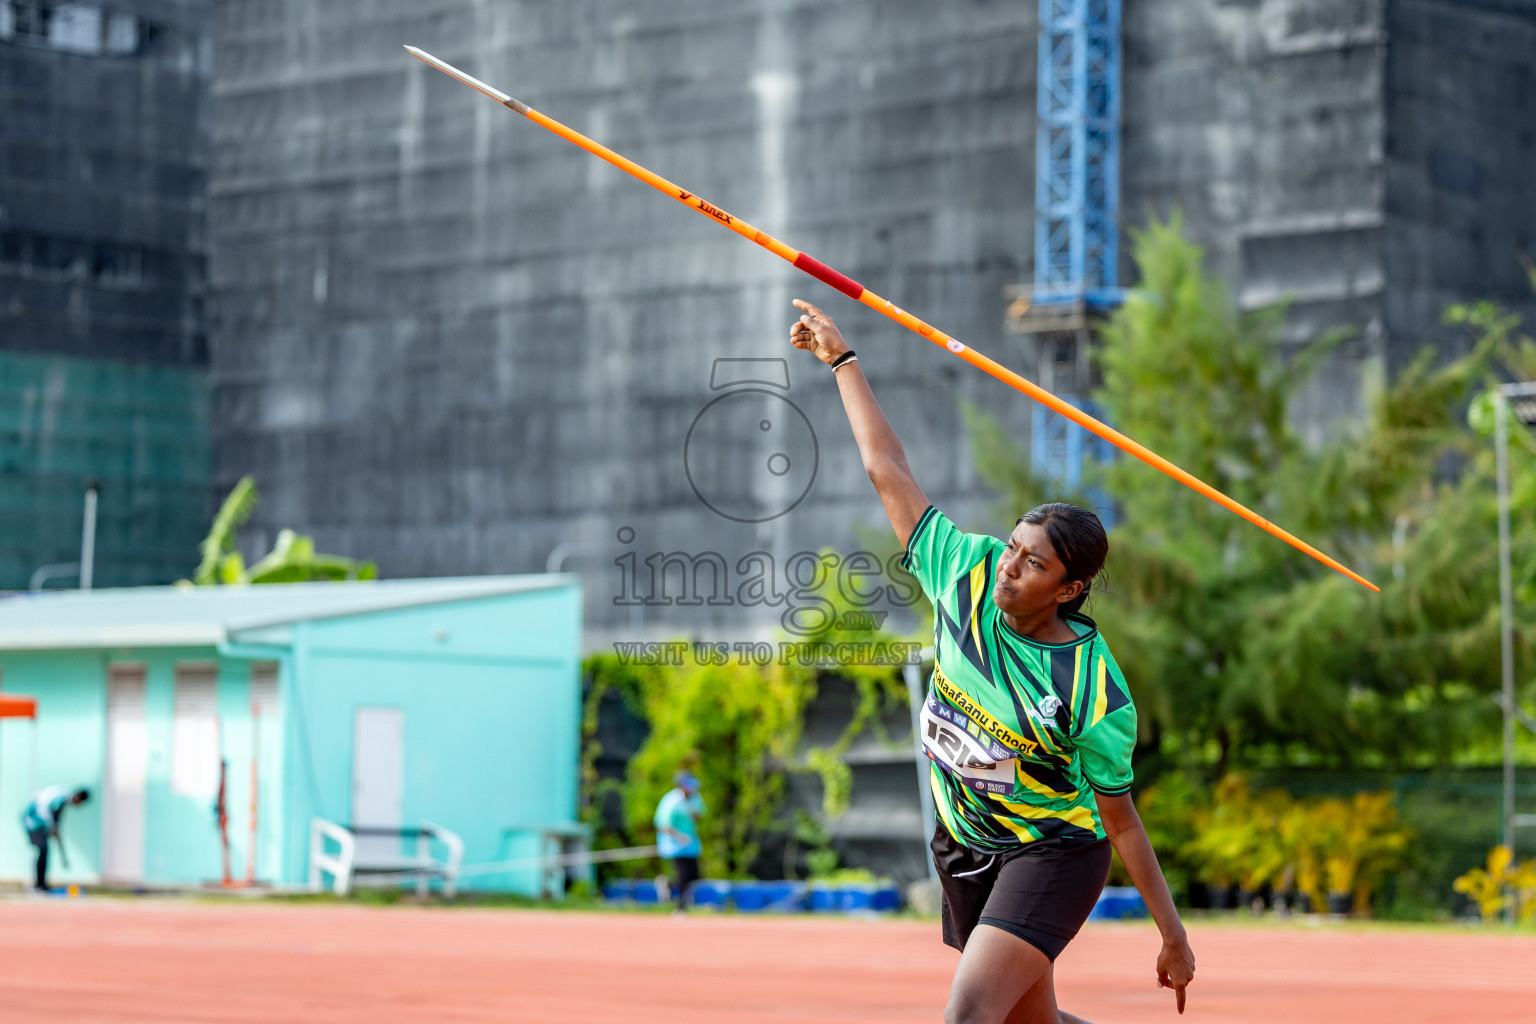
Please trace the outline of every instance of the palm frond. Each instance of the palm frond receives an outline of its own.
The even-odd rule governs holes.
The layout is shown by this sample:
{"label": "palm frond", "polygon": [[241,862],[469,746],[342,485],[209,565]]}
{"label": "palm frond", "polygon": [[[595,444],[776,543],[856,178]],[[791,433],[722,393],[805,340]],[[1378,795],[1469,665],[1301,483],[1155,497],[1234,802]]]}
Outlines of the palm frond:
{"label": "palm frond", "polygon": [[240,479],[223,502],[207,535],[201,543],[201,560],[192,580],[199,585],[210,585],[220,582],[220,569],[224,554],[233,550],[235,536],[253,512],[260,499],[253,476],[247,475]]}

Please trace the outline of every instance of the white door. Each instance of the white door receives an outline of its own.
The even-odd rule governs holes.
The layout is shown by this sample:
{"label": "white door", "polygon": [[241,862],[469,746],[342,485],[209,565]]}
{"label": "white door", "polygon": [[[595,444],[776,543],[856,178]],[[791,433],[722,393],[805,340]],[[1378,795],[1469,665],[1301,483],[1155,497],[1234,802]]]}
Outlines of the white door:
{"label": "white door", "polygon": [[102,878],[128,882],[141,881],[143,877],[145,830],[145,786],[148,752],[145,706],[145,681],[143,665],[124,665],[109,666],[107,689],[106,782],[103,807]]}
{"label": "white door", "polygon": [[222,753],[218,707],[218,667],[211,663],[183,663],[176,666],[174,675],[170,787],[172,794],[213,802],[219,789]]}
{"label": "white door", "polygon": [[[352,804],[352,823],[357,826],[399,829],[402,823],[403,805],[404,757],[403,744],[404,712],[399,708],[359,707],[355,713]],[[399,859],[402,845],[398,836],[358,836],[356,857],[360,864]]]}

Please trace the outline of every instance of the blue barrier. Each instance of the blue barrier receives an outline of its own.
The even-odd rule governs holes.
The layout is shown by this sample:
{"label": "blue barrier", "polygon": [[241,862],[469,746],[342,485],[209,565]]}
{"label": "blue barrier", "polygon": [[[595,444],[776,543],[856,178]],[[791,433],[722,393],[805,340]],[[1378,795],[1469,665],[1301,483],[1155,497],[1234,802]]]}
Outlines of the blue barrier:
{"label": "blue barrier", "polygon": [[901,901],[900,893],[894,886],[855,882],[836,884],[812,884],[808,891],[807,898],[808,910],[819,913],[857,913],[892,912],[899,909]]}
{"label": "blue barrier", "polygon": [[[742,913],[787,913],[807,911],[818,913],[886,913],[898,910],[901,904],[900,892],[893,886],[868,883],[815,884],[790,881],[765,881],[737,882],[703,878],[690,887],[688,903],[695,907],[720,910],[730,906]],[[644,879],[611,879],[602,885],[603,898],[611,902],[656,906],[662,900],[656,882]]]}
{"label": "blue barrier", "polygon": [[689,892],[688,901],[692,906],[714,909],[724,909],[735,887],[734,883],[722,880],[702,879],[692,885]]}
{"label": "blue barrier", "polygon": [[806,886],[801,882],[776,881],[772,882],[744,882],[733,885],[731,895],[732,902],[738,911],[747,913],[766,912],[794,912],[804,909]]}
{"label": "blue barrier", "polygon": [[655,881],[646,879],[612,879],[602,885],[602,895],[607,901],[653,905],[660,902],[660,893]]}
{"label": "blue barrier", "polygon": [[1133,887],[1105,887],[1089,916],[1089,920],[1111,920],[1149,917],[1149,911],[1139,892]]}
{"label": "blue barrier", "polygon": [[871,912],[873,908],[873,887],[867,886],[850,886],[843,889],[841,893],[841,901],[842,909],[846,912]]}
{"label": "blue barrier", "polygon": [[840,893],[838,889],[829,886],[813,884],[808,888],[806,905],[808,910],[815,913],[831,913],[840,911]]}

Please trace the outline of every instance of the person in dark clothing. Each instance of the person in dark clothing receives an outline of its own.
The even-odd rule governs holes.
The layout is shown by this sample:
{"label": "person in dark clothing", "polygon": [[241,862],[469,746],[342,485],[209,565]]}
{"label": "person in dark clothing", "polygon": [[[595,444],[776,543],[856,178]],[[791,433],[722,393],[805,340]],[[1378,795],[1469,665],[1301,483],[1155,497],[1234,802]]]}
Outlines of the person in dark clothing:
{"label": "person in dark clothing", "polygon": [[702,851],[697,822],[706,809],[699,792],[699,780],[690,770],[683,769],[676,772],[674,788],[664,795],[654,815],[660,857],[669,862],[673,870],[673,897],[678,911],[684,909],[689,887],[700,878],[699,861]]}
{"label": "person in dark clothing", "polygon": [[35,891],[48,892],[47,875],[50,839],[59,839],[59,828],[63,811],[67,806],[85,803],[90,797],[89,789],[52,786],[39,791],[28,804],[22,814],[23,827],[36,851]]}

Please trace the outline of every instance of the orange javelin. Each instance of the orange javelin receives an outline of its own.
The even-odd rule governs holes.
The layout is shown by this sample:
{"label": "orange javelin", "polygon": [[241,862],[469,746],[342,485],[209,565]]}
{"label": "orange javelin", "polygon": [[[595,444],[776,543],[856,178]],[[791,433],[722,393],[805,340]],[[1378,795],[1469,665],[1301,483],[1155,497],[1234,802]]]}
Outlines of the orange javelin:
{"label": "orange javelin", "polygon": [[1376,592],[1380,588],[1355,572],[1127,436],[875,294],[847,276],[780,241],[709,202],[521,102],[413,46],[405,47],[412,55],[593,154],[751,240],[819,280],[910,329],[1155,468],[1345,576]]}

